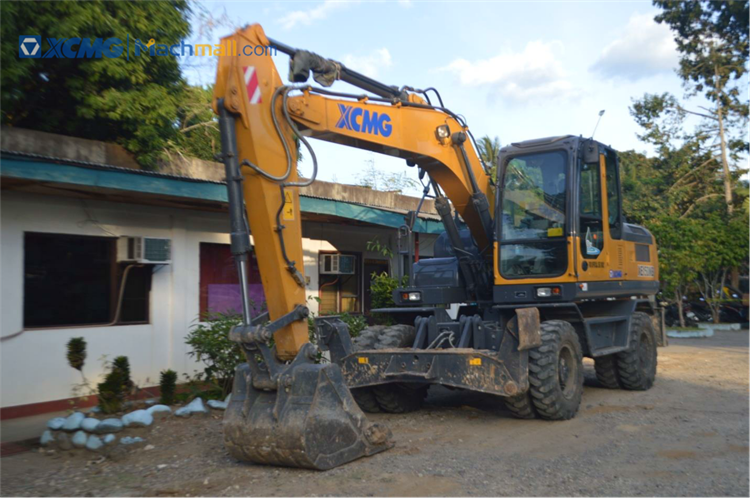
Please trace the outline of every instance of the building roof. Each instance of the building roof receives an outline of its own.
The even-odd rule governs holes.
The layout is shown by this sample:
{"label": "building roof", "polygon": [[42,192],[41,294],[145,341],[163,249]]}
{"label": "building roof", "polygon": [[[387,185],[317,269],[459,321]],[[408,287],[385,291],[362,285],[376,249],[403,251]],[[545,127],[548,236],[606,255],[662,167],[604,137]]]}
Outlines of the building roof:
{"label": "building roof", "polygon": [[[3,127],[0,169],[3,190],[12,190],[51,195],[60,195],[101,199],[110,201],[169,206],[210,211],[224,211],[228,208],[223,165],[192,158],[174,158],[160,167],[158,171],[142,170],[128,153],[117,145],[47,133]],[[420,199],[389,192],[380,192],[365,188],[316,180],[310,187],[302,188],[300,201],[303,220],[332,221],[354,224],[375,225],[397,228],[404,223],[404,214],[417,208]],[[414,230],[423,233],[440,233],[443,229],[431,200],[425,200]]]}

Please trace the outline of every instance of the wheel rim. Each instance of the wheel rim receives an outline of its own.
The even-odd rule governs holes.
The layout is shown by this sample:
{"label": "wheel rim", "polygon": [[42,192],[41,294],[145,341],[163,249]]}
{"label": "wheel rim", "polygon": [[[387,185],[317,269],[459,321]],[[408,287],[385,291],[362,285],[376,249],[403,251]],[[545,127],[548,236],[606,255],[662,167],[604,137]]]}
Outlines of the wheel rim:
{"label": "wheel rim", "polygon": [[649,336],[645,333],[641,335],[639,342],[638,351],[639,365],[642,371],[649,371],[652,367],[653,349],[653,345]]}
{"label": "wheel rim", "polygon": [[576,389],[576,380],[578,372],[578,366],[574,352],[567,346],[563,346],[558,357],[558,382],[562,393],[566,398],[570,398],[574,393]]}

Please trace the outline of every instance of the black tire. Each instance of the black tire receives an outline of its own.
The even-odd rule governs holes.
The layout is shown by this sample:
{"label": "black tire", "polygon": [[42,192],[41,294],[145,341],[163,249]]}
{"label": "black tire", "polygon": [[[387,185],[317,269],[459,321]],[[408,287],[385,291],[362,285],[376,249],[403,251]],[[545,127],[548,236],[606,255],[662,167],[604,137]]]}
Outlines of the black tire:
{"label": "black tire", "polygon": [[606,356],[595,358],[595,370],[597,379],[603,387],[611,389],[620,389],[621,386],[619,378],[617,360],[616,355],[606,355]]}
{"label": "black tire", "polygon": [[367,413],[377,413],[381,411],[379,405],[372,388],[366,388],[352,389],[350,390],[354,399],[362,410]]}
{"label": "black tire", "polygon": [[[357,402],[364,411],[372,413],[380,410],[392,413],[405,413],[417,410],[420,408],[427,393],[428,386],[413,387],[408,385],[394,384],[388,384],[371,388],[363,388],[352,390],[352,394]],[[371,326],[364,329],[353,341],[354,351],[390,349],[412,347],[416,334],[415,327],[400,324],[391,326]]]}
{"label": "black tire", "polygon": [[647,390],[651,388],[655,380],[657,364],[657,348],[652,323],[648,315],[637,311],[631,318],[630,337],[630,346],[628,350],[617,354],[617,369],[621,388],[628,390]]}
{"label": "black tire", "polygon": [[407,385],[395,384],[388,384],[373,388],[374,395],[381,410],[391,413],[406,413],[418,410],[420,409],[427,394],[428,386],[412,387]]}
{"label": "black tire", "polygon": [[518,395],[504,398],[505,406],[515,418],[522,419],[534,419],[539,417],[534,406],[530,393],[528,392]]}
{"label": "black tire", "polygon": [[540,418],[550,420],[566,420],[575,416],[581,403],[583,388],[583,376],[582,351],[578,337],[572,325],[567,322],[558,320],[552,320],[541,323],[541,331],[542,345],[529,350],[529,391],[531,400]]}

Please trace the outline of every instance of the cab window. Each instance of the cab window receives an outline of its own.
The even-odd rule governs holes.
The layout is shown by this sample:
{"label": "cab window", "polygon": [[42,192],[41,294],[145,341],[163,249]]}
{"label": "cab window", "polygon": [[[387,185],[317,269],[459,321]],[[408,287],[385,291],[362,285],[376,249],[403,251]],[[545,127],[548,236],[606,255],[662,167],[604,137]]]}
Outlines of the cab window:
{"label": "cab window", "polygon": [[602,213],[601,178],[598,164],[579,162],[579,235],[583,257],[594,259],[601,254],[603,247],[603,226]]}
{"label": "cab window", "polygon": [[514,157],[507,162],[504,169],[500,242],[500,273],[507,278],[529,276],[554,276],[562,274],[567,267],[567,253],[565,241],[566,169],[568,155],[560,150]]}
{"label": "cab window", "polygon": [[618,172],[617,161],[614,151],[608,150],[606,156],[606,185],[607,193],[608,219],[611,237],[617,239],[621,239],[621,224],[620,207],[621,205]]}

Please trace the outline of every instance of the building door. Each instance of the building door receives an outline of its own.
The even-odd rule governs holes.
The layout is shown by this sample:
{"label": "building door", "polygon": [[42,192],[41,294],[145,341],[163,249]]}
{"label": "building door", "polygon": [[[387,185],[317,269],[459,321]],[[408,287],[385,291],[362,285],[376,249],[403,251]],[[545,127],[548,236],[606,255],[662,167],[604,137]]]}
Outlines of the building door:
{"label": "building door", "polygon": [[382,274],[383,272],[388,273],[389,267],[389,260],[369,259],[365,259],[364,263],[365,285],[364,293],[365,313],[369,313],[372,308],[372,302],[371,283],[374,275]]}

